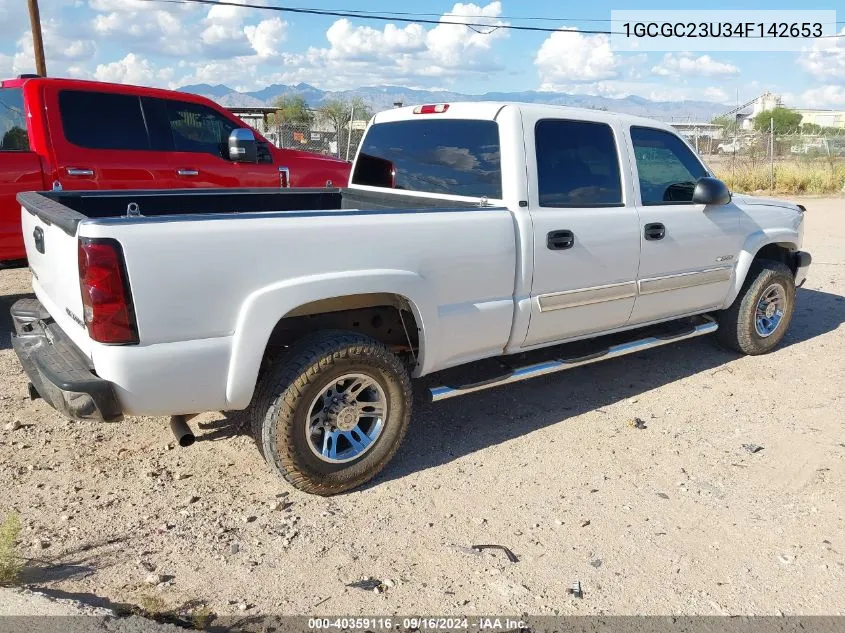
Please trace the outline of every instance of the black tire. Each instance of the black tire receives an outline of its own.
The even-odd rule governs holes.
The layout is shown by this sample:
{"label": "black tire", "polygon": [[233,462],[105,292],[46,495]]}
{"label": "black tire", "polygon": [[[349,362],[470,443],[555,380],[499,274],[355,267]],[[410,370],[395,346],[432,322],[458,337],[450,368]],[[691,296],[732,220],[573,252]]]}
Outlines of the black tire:
{"label": "black tire", "polygon": [[[731,306],[717,314],[718,325],[717,338],[724,346],[748,355],[758,355],[770,352],[781,342],[790,324],[794,309],[795,299],[795,289],[793,273],[784,263],[767,260],[758,260],[753,263],[739,294]],[[756,309],[763,294],[768,293],[775,284],[783,290],[785,306],[779,323],[771,334],[764,336],[759,333],[756,326]]]}
{"label": "black tire", "polygon": [[[293,486],[308,493],[329,496],[357,487],[374,477],[393,457],[403,439],[409,423],[412,399],[410,378],[405,364],[380,343],[366,336],[338,331],[328,331],[309,336],[294,345],[282,359],[261,380],[249,411],[254,437],[267,463]],[[333,464],[317,456],[310,447],[307,431],[311,403],[330,385],[346,374],[362,374],[376,382],[386,396],[387,408],[381,432],[366,451],[352,461]]]}

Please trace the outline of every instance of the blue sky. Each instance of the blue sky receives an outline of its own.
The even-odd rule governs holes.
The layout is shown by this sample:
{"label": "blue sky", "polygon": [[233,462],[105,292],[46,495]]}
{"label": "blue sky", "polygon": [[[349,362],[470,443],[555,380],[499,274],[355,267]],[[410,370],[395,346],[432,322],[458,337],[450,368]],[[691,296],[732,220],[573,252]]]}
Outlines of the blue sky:
{"label": "blue sky", "polygon": [[[374,22],[366,20],[291,14],[241,8],[149,2],[142,0],[40,0],[49,74],[172,87],[193,83],[223,83],[239,90],[257,89],[272,83],[308,83],[327,90],[386,84],[481,93],[489,91],[545,90],[619,97],[633,95],[662,100],[705,99],[729,104],[750,99],[767,89],[782,95],[789,106],[845,108],[845,37],[826,40],[801,52],[621,53],[611,50],[607,36],[568,32],[549,34],[500,30],[480,34],[460,26]],[[445,13],[459,14],[445,19],[498,24],[538,24],[558,29],[608,28],[607,23],[583,21],[609,19],[611,9],[639,7],[655,10],[680,8],[677,2],[651,2],[639,6],[599,0],[569,6],[549,0],[504,0],[463,3],[435,1],[408,3],[368,0],[349,3],[327,0],[251,0],[255,3],[378,11],[411,11],[432,13],[435,20]],[[34,69],[25,1],[0,0],[0,75],[11,76]],[[707,9],[801,9],[800,4],[775,0],[737,5],[716,0],[708,3]],[[558,18],[542,24],[512,19],[527,16]],[[837,2],[815,2],[812,9],[835,9]]]}

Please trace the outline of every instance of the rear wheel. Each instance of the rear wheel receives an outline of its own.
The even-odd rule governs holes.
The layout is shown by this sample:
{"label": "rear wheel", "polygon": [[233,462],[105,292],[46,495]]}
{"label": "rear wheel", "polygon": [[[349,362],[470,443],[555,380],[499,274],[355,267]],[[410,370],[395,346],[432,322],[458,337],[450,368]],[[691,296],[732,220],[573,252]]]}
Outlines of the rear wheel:
{"label": "rear wheel", "polygon": [[324,495],[336,494],[360,485],[375,476],[394,455],[407,429],[411,407],[410,379],[405,365],[381,343],[361,335],[339,332],[327,332],[309,337],[294,346],[261,382],[251,412],[254,436],[267,462],[292,485],[306,492]]}
{"label": "rear wheel", "polygon": [[739,295],[731,306],[718,314],[719,329],[716,334],[721,343],[730,348],[749,355],[758,355],[772,351],[781,341],[785,335],[793,314],[795,297],[795,285],[792,271],[783,263],[766,260],[759,260],[753,264]]}

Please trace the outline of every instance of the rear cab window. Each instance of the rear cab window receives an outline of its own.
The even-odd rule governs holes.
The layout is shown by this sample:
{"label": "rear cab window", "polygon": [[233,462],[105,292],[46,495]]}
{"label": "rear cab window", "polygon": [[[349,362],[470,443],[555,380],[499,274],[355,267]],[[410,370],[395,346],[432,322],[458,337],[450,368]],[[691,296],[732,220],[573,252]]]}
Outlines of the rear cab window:
{"label": "rear cab window", "polygon": [[577,207],[606,207],[623,206],[622,188],[618,154],[612,129],[606,123],[572,120],[544,119],[535,124],[535,139],[539,206],[556,208]]}
{"label": "rear cab window", "polygon": [[351,180],[351,184],[410,191],[498,199],[502,198],[502,180],[499,129],[496,121],[451,119],[377,123],[371,126],[363,140]]}
{"label": "rear cab window", "polygon": [[676,135],[665,130],[636,126],[631,126],[630,131],[636,161],[642,204],[646,206],[680,204],[691,204],[696,181],[710,174],[692,150]]}
{"label": "rear cab window", "polygon": [[0,151],[30,151],[29,141],[24,111],[23,90],[19,87],[0,88]]}

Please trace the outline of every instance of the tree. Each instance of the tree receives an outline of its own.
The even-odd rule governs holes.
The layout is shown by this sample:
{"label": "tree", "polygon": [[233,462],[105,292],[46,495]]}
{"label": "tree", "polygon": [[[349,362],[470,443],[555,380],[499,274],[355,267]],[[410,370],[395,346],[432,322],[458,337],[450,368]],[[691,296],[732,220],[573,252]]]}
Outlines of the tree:
{"label": "tree", "polygon": [[30,150],[27,132],[22,128],[17,126],[13,126],[3,135],[2,142],[0,145],[0,149],[5,150],[24,150],[26,151]]}
{"label": "tree", "polygon": [[273,104],[276,111],[267,115],[267,121],[269,125],[278,125],[289,124],[303,127],[310,126],[313,121],[314,115],[308,108],[305,99],[300,95],[286,95],[277,98]]}
{"label": "tree", "polygon": [[736,118],[732,116],[723,115],[712,118],[711,124],[712,123],[721,127],[728,133],[733,133],[738,130],[738,124]]}
{"label": "tree", "polygon": [[769,132],[771,128],[771,120],[774,119],[774,130],[775,134],[784,134],[795,133],[798,129],[802,119],[802,115],[788,108],[779,106],[769,110],[761,112],[754,118],[754,129],[759,132]]}
{"label": "tree", "polygon": [[327,100],[318,110],[318,116],[328,123],[336,135],[338,156],[345,156],[350,133],[349,127],[353,116],[355,121],[368,120],[372,115],[371,109],[361,97],[353,97],[350,101],[337,99]]}

